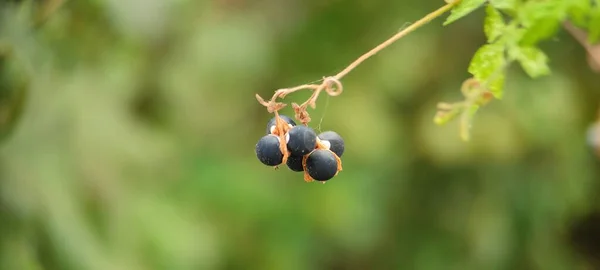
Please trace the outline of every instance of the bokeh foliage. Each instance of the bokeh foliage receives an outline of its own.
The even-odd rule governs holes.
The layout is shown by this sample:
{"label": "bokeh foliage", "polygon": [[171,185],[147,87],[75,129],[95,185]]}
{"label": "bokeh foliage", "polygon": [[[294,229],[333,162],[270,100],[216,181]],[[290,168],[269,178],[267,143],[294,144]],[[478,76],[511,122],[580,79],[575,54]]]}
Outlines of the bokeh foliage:
{"label": "bokeh foliage", "polygon": [[[0,88],[0,269],[128,269],[590,269],[595,251],[589,247],[583,251],[571,239],[571,226],[597,209],[598,161],[586,144],[586,128],[597,116],[600,78],[587,67],[584,50],[565,32],[543,45],[554,74],[533,81],[519,68],[508,70],[503,101],[493,101],[475,118],[470,143],[463,143],[456,135],[457,125],[437,126],[430,122],[438,100],[457,98],[473,53],[487,40],[481,23],[486,11],[482,9],[444,28],[440,19],[410,35],[365,63],[344,79],[345,92],[336,98],[321,97],[311,125],[318,130],[335,130],[345,138],[344,171],[327,184],[305,184],[300,174],[268,168],[257,162],[253,149],[271,115],[254,100],[254,92],[268,97],[275,89],[301,84],[332,74],[409,22],[440,6],[442,1],[274,1],[162,1],[67,1],[50,14],[45,11],[63,1],[3,1],[0,8],[1,79]],[[308,93],[298,93],[285,98],[303,100]],[[583,235],[593,238],[594,230]]]}

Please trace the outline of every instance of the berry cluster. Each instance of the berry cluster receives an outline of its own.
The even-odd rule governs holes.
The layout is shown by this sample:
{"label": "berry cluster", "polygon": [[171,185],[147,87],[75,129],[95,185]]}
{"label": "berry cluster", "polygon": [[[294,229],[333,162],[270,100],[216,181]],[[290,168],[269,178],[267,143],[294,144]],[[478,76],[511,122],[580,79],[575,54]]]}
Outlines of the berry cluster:
{"label": "berry cluster", "polygon": [[297,172],[304,172],[304,178],[308,183],[314,180],[323,182],[331,179],[335,176],[342,170],[341,157],[344,151],[344,142],[340,135],[333,131],[327,131],[317,135],[313,129],[304,125],[298,125],[288,116],[276,114],[267,124],[266,135],[261,138],[257,143],[255,151],[260,162],[268,166],[273,166],[277,168],[281,164],[285,163],[290,170]]}

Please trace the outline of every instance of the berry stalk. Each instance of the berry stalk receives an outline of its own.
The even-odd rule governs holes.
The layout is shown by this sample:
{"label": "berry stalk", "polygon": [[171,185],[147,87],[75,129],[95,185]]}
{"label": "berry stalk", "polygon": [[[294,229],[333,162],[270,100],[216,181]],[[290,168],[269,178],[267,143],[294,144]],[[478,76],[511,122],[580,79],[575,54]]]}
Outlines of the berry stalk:
{"label": "berry stalk", "polygon": [[329,96],[337,96],[341,94],[343,90],[343,86],[340,80],[365,61],[379,52],[391,45],[398,40],[435,19],[440,16],[449,11],[461,1],[459,0],[448,0],[447,4],[428,14],[406,28],[394,35],[359,57],[340,72],[333,76],[324,77],[321,84],[307,84],[294,87],[277,90],[269,101],[265,101],[259,94],[255,95],[259,103],[266,107],[269,113],[273,113],[287,106],[287,104],[275,101],[279,98],[283,99],[288,94],[302,90],[312,90],[313,94],[303,103],[299,105],[294,103],[293,105],[296,119],[306,125],[310,122],[310,117],[306,110],[309,105],[315,110],[318,97],[324,90]]}

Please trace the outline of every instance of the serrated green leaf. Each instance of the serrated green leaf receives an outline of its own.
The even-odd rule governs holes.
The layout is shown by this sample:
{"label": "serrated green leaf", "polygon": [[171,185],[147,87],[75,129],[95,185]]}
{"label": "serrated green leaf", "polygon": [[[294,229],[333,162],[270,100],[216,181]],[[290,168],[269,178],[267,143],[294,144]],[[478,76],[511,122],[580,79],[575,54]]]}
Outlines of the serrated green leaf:
{"label": "serrated green leaf", "polygon": [[550,69],[548,65],[548,58],[544,52],[539,49],[535,47],[521,47],[515,51],[516,58],[520,63],[523,69],[530,77],[535,78],[541,76],[550,74]]}
{"label": "serrated green leaf", "polygon": [[531,27],[535,24],[540,20],[550,18],[561,21],[565,19],[567,12],[568,5],[564,4],[564,0],[545,0],[543,1],[528,1],[518,9],[518,15],[519,21],[521,25],[527,28]]}
{"label": "serrated green leaf", "polygon": [[517,9],[517,0],[489,0],[490,4],[495,8],[501,10],[513,12]]}
{"label": "serrated green leaf", "polygon": [[520,43],[527,31],[527,29],[521,27],[517,24],[513,23],[507,25],[506,29],[503,34],[503,40],[504,40],[507,47],[508,48],[513,47],[511,46],[516,46]]}
{"label": "serrated green leaf", "polygon": [[484,23],[484,31],[486,35],[488,42],[492,42],[498,38],[502,33],[505,27],[505,23],[501,13],[489,4],[486,8],[486,17]]}
{"label": "serrated green leaf", "polygon": [[451,13],[443,24],[443,25],[447,25],[467,15],[472,12],[478,8],[486,2],[486,0],[462,0],[457,6],[452,9]]}
{"label": "serrated green leaf", "polygon": [[553,16],[542,18],[534,22],[531,27],[528,28],[518,44],[525,46],[532,46],[545,39],[552,37],[558,30],[560,26],[560,20]]}
{"label": "serrated green leaf", "polygon": [[473,75],[475,79],[482,83],[497,99],[502,99],[503,88],[505,75],[504,74],[504,66],[506,61],[504,53],[505,47],[501,44],[487,44],[478,49],[478,50],[473,57],[469,66],[468,71]]}
{"label": "serrated green leaf", "polygon": [[494,76],[489,78],[486,85],[487,85],[487,89],[493,94],[495,98],[501,100],[503,97],[503,92],[505,81],[505,73],[503,69],[501,69],[496,72],[498,73],[494,74]]}
{"label": "serrated green leaf", "polygon": [[504,46],[500,44],[486,44],[479,48],[473,57],[469,66],[468,71],[476,77],[476,79],[485,79],[489,76],[496,70],[501,67],[504,62]]}

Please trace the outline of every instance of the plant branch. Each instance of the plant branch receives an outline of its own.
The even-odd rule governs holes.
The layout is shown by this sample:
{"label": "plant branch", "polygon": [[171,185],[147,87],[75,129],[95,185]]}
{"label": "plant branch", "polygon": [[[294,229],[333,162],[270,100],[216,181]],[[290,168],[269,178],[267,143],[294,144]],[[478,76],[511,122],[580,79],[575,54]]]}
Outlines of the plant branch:
{"label": "plant branch", "polygon": [[422,18],[396,34],[390,38],[366,53],[361,56],[353,62],[347,67],[336,75],[334,77],[339,80],[349,73],[363,62],[403,37],[436,18],[442,15],[446,12],[450,10],[461,1],[453,1],[438,9]]}
{"label": "plant branch", "polygon": [[333,76],[323,78],[321,84],[307,84],[294,87],[277,90],[269,101],[266,101],[256,93],[256,97],[259,103],[266,107],[270,113],[276,112],[286,106],[286,104],[275,101],[279,98],[283,98],[289,94],[297,91],[311,89],[313,93],[310,98],[300,105],[293,104],[296,118],[305,125],[311,120],[305,109],[309,106],[316,109],[316,101],[321,92],[324,91],[331,96],[337,96],[341,94],[343,90],[343,86],[340,80],[365,61],[403,37],[440,16],[449,11],[461,1],[455,0],[453,1],[447,1],[447,4],[425,16],[380,44],[369,51],[362,55],[340,72]]}
{"label": "plant branch", "polygon": [[588,61],[592,69],[597,72],[600,72],[600,45],[593,45],[589,43],[588,38],[588,34],[584,31],[575,27],[574,25],[567,21],[563,23],[564,28],[582,45],[587,52],[588,56]]}

